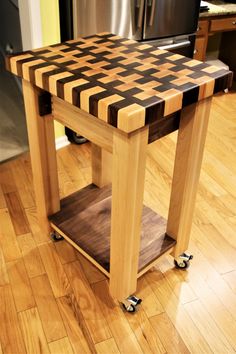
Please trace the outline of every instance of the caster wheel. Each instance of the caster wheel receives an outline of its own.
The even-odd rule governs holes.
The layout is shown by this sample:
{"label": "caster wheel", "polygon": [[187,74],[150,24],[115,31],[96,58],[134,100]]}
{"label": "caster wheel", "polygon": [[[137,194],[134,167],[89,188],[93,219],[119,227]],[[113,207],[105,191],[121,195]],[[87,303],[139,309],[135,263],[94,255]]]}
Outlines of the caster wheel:
{"label": "caster wheel", "polygon": [[185,269],[189,268],[190,264],[190,262],[185,260],[180,261],[174,260],[175,267],[179,269]]}
{"label": "caster wheel", "polygon": [[142,300],[138,298],[135,296],[132,296],[128,297],[125,301],[125,303],[122,303],[122,305],[125,311],[133,313],[137,310],[136,309],[137,305],[141,304]]}
{"label": "caster wheel", "polygon": [[69,141],[76,144],[82,144],[88,141],[87,140],[87,139],[80,135],[70,129],[66,127],[65,128],[65,132],[67,136]]}
{"label": "caster wheel", "polygon": [[174,262],[176,268],[184,270],[185,269],[189,268],[190,264],[190,260],[194,257],[191,255],[189,255],[185,253],[184,253],[177,258],[179,259],[175,259]]}
{"label": "caster wheel", "polygon": [[128,305],[122,304],[125,311],[127,312],[134,313],[136,311],[136,307],[133,305],[132,304]]}
{"label": "caster wheel", "polygon": [[54,242],[56,242],[64,240],[63,236],[62,236],[58,233],[55,231],[54,230],[51,234],[51,237]]}

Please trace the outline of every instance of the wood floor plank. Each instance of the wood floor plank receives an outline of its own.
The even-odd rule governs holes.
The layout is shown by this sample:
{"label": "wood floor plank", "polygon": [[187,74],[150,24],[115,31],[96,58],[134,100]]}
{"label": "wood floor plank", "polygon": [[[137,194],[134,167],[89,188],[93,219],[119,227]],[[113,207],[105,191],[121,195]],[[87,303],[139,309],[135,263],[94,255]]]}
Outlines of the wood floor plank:
{"label": "wood floor plank", "polygon": [[162,259],[159,265],[159,268],[164,275],[164,277],[181,303],[184,304],[198,299],[196,295],[189,284],[185,280],[180,271],[174,267],[173,257],[167,257],[164,259]]}
{"label": "wood floor plank", "polygon": [[12,174],[21,200],[24,208],[29,208],[34,206],[35,204],[33,188],[33,180],[31,166],[30,157],[29,153],[26,153],[11,162],[10,166],[9,166]]}
{"label": "wood floor plank", "polygon": [[211,349],[214,353],[233,353],[234,351],[229,343],[214,322],[209,314],[199,300],[197,300],[190,303],[185,304],[185,308],[188,312],[191,317],[194,321],[209,345]]}
{"label": "wood floor plank", "polygon": [[12,289],[14,299],[16,306],[17,312],[26,310],[31,308],[35,306],[35,302],[32,291],[28,276],[26,270],[25,265],[22,258],[21,259],[11,262],[7,263],[7,270],[9,277],[10,282]]}
{"label": "wood floor plank", "polygon": [[7,206],[6,207],[6,202],[2,188],[1,183],[0,185],[0,209],[6,208]]}
{"label": "wood floor plank", "polygon": [[[232,347],[236,350],[236,339],[235,335],[236,331],[236,321],[232,315],[227,309],[222,301],[222,299],[217,297],[217,296],[210,286],[209,288],[207,283],[204,279],[201,272],[198,269],[198,267],[191,267],[186,275],[186,281],[190,282],[195,292],[200,300],[202,304],[211,316],[214,321]],[[200,257],[198,253],[196,253],[196,257]]]}
{"label": "wood floor plank", "polygon": [[142,350],[146,354],[150,353],[151,354],[155,353],[156,354],[162,354],[166,353],[166,349],[163,345],[159,336],[151,324],[151,322],[154,316],[148,319],[148,318],[143,309],[141,305],[138,310],[134,316],[130,316],[130,313],[125,313],[126,318],[128,321],[132,330],[133,331]]}
{"label": "wood floor plank", "polygon": [[80,309],[84,317],[87,326],[91,334],[94,343],[100,342],[110,338],[111,334],[106,320],[103,315],[103,314],[98,305],[97,301],[91,288],[89,284],[82,271],[79,261],[74,262],[66,264],[65,263],[64,268],[72,286],[74,293]]}
{"label": "wood floor plank", "polygon": [[64,264],[75,261],[77,258],[76,256],[77,252],[73,246],[67,242],[66,241],[62,242],[56,242],[55,245],[56,250],[58,254],[60,260],[62,264]]}
{"label": "wood floor plank", "polygon": [[2,286],[8,284],[9,284],[9,279],[8,275],[5,261],[3,253],[1,247],[0,248],[0,286]]}
{"label": "wood floor plank", "polygon": [[106,279],[106,276],[100,271],[90,262],[82,255],[78,252],[77,253],[77,259],[78,259],[80,263],[84,273],[89,283],[92,284]]}
{"label": "wood floor plank", "polygon": [[178,332],[174,326],[173,325],[173,324],[165,313],[157,315],[151,318],[150,317],[150,322],[157,335],[161,340],[165,349],[168,354],[179,354],[179,353],[183,354],[190,353],[190,352],[184,343]]}
{"label": "wood floor plank", "polygon": [[208,344],[196,326],[194,321],[190,317],[184,308],[179,302],[178,299],[170,287],[168,283],[160,271],[155,271],[153,272],[148,272],[146,275],[147,280],[162,305],[164,309],[166,314],[176,329],[191,353],[212,353],[212,352]]}
{"label": "wood floor plank", "polygon": [[98,354],[120,354],[120,351],[119,351],[116,343],[114,339],[115,338],[112,338],[105,341],[99,343],[95,345],[95,346],[97,353]]}
{"label": "wood floor plank", "polygon": [[31,308],[31,309],[21,312],[18,314],[22,332],[27,352],[27,354],[49,354],[49,350],[43,330],[39,315],[37,309],[38,308]]}
{"label": "wood floor plank", "polygon": [[3,164],[0,166],[0,182],[2,190],[4,194],[12,192],[15,192],[17,189],[14,178],[11,171],[9,166],[10,162]]}
{"label": "wood floor plank", "polygon": [[95,347],[91,337],[91,335],[87,327],[83,316],[73,293],[64,297],[58,298],[57,301],[58,306],[63,319],[64,324],[67,332],[68,337],[70,340],[74,353],[79,353],[80,351],[85,354],[96,353]]}
{"label": "wood floor plank", "polygon": [[69,339],[66,337],[59,340],[49,343],[49,347],[50,351],[51,354],[74,354],[74,352],[71,346]]}
{"label": "wood floor plank", "polygon": [[11,193],[6,193],[5,196],[7,206],[12,222],[16,235],[20,235],[25,234],[30,232],[28,221],[26,217],[24,209],[18,192],[9,192]]}
{"label": "wood floor plank", "polygon": [[229,286],[234,292],[236,295],[236,270],[233,271],[228,273],[227,273],[223,275],[223,279],[226,281]]}
{"label": "wood floor plank", "polygon": [[31,283],[35,300],[37,305],[38,311],[42,324],[47,341],[50,342],[58,340],[66,336],[66,331],[55,299],[47,276],[45,273],[44,275],[38,276],[31,279]]}
{"label": "wood floor plank", "polygon": [[36,208],[34,205],[33,207],[27,208],[25,210],[26,215],[30,225],[30,229],[33,237],[37,245],[38,245],[42,243],[47,242],[50,240],[50,235],[49,235],[42,230],[40,228],[38,224],[36,209]]}
{"label": "wood floor plank", "polygon": [[137,292],[136,291],[137,297],[138,297],[144,300],[141,305],[147,316],[147,317],[151,317],[159,314],[164,312],[164,309],[161,304],[158,300],[149,284],[148,283],[145,276],[143,276],[138,279]]}
{"label": "wood floor plank", "polygon": [[0,287],[0,321],[1,325],[0,336],[0,341],[2,348],[3,354],[25,354],[26,352],[24,343],[18,320],[17,314],[10,285],[5,285],[7,286]]}
{"label": "wood floor plank", "polygon": [[117,344],[119,350],[121,354],[132,353],[143,353],[135,335],[132,330],[122,310],[119,305],[115,303],[109,294],[108,286],[107,281],[102,281],[91,285],[106,319],[113,337]]}
{"label": "wood floor plank", "polygon": [[25,235],[21,235],[17,237],[17,242],[21,250],[21,251],[29,278],[30,278],[41,275],[45,273],[45,268],[44,268],[40,254],[33,237],[31,233],[29,233]]}
{"label": "wood floor plank", "polygon": [[42,260],[45,268],[55,297],[59,297],[64,296],[70,292],[70,285],[67,277],[65,273],[62,265],[60,261],[54,245],[55,244],[49,243],[44,243],[39,246],[39,249]]}
{"label": "wood floor plank", "polygon": [[0,242],[5,260],[5,262],[8,262],[13,261],[20,258],[21,254],[17,243],[16,236],[14,230],[8,210],[9,209],[0,209]]}

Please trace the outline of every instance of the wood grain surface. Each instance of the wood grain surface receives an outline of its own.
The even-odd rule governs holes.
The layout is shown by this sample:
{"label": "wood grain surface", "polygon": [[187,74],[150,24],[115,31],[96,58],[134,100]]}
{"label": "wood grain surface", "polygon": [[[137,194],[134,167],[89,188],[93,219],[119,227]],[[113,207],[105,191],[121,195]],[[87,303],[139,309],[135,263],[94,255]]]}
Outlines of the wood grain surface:
{"label": "wood grain surface", "polygon": [[[51,216],[50,219],[53,225],[54,225],[71,239],[91,257],[104,268],[109,272],[110,268],[110,240],[111,218],[111,186],[99,188],[92,184],[79,191],[61,200],[61,211]],[[164,253],[170,248],[174,246],[175,242],[165,234],[166,228],[166,220],[147,207],[143,208],[142,223],[141,242],[139,264],[139,271],[140,271],[159,256]]]}
{"label": "wood grain surface", "polygon": [[85,38],[81,38],[34,50],[28,51],[22,54],[7,57],[7,68],[14,74],[19,76],[53,95],[58,97],[105,122],[118,128],[128,133],[157,121],[164,117],[168,117],[182,108],[230,87],[232,79],[232,73],[223,69],[219,68],[154,47],[148,44],[143,45],[137,42],[108,33],[103,33]]}
{"label": "wood grain surface", "polygon": [[[69,354],[80,354],[141,353],[145,354],[189,352],[195,354],[236,353],[236,258],[235,243],[236,221],[235,213],[236,205],[235,121],[236,117],[236,92],[213,97],[211,113],[192,229],[189,251],[195,255],[187,272],[174,269],[172,256],[161,257],[155,267],[138,279],[137,296],[144,300],[135,315],[124,313],[120,305],[109,296],[109,285],[105,276],[67,243],[63,241],[52,245],[49,235],[39,230],[36,214],[29,154],[24,154],[16,159],[0,165],[0,350],[0,354],[30,354],[34,353]],[[148,146],[144,197],[146,205],[167,218],[176,142],[176,132]],[[80,146],[72,144],[57,151],[60,196],[64,197],[91,183],[91,143]],[[16,192],[20,201],[21,213],[10,214],[6,203],[7,193]],[[13,224],[21,226],[16,230],[22,230],[19,217],[23,214],[27,217],[29,232],[17,235]],[[43,306],[46,293],[49,297],[49,306]],[[23,305],[30,308],[17,312]],[[45,319],[47,319],[48,332],[46,337]],[[58,335],[58,339],[50,341]],[[15,299],[18,295],[16,308]]]}

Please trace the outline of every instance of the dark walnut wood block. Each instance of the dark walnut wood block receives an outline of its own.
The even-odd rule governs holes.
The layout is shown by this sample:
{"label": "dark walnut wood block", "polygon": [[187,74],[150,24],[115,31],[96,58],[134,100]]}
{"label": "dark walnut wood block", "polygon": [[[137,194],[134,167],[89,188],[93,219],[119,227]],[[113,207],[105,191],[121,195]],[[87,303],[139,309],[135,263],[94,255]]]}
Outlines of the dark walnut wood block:
{"label": "dark walnut wood block", "polygon": [[[49,217],[52,224],[65,235],[69,238],[92,258],[104,269],[109,273],[110,245],[111,211],[111,186],[99,188],[92,184],[79,191],[61,200],[61,210],[55,214]],[[166,223],[165,219],[157,214],[149,208],[144,205],[142,219],[141,245],[139,261],[139,272],[156,259],[175,245],[176,241],[165,234],[166,228]]]}

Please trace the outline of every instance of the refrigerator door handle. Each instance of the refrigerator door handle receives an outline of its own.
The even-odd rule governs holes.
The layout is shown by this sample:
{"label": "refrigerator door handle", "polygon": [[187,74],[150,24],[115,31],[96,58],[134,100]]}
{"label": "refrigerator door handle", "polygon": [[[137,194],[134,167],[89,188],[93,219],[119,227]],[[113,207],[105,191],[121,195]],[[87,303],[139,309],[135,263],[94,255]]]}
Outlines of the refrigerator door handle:
{"label": "refrigerator door handle", "polygon": [[144,9],[144,4],[145,0],[137,0],[136,5],[136,6],[138,9],[137,25],[137,28],[141,28],[142,26],[143,17]]}
{"label": "refrigerator door handle", "polygon": [[155,14],[156,0],[151,0],[150,3],[150,15],[149,22],[149,26],[152,26],[153,24]]}
{"label": "refrigerator door handle", "polygon": [[163,45],[159,46],[158,44],[158,49],[165,50],[171,50],[180,48],[189,46],[190,44],[191,46],[191,42],[188,40],[180,42],[177,43],[174,43],[166,45]]}

